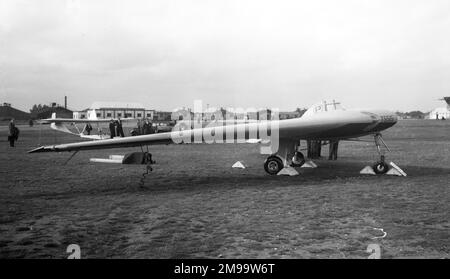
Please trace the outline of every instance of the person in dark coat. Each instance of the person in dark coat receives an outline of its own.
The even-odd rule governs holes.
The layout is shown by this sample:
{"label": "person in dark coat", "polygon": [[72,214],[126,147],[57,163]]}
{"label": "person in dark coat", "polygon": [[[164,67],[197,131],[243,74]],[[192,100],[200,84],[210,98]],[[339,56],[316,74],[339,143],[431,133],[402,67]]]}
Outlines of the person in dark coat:
{"label": "person in dark coat", "polygon": [[148,120],[144,120],[144,122],[142,126],[142,134],[145,135],[148,128],[147,129],[148,125]]}
{"label": "person in dark coat", "polygon": [[338,156],[338,151],[339,141],[337,140],[331,140],[329,143],[329,156],[328,160],[337,160]]}
{"label": "person in dark coat", "polygon": [[144,133],[145,134],[152,134],[153,132],[152,124],[147,118],[146,120],[143,127]]}
{"label": "person in dark coat", "polygon": [[116,131],[115,133],[116,128],[115,123],[113,119],[111,119],[109,126],[110,132],[110,136],[112,140],[116,135]]}
{"label": "person in dark coat", "polygon": [[92,130],[94,129],[92,127],[88,122],[85,126],[84,130],[86,131],[87,135],[90,135]]}
{"label": "person in dark coat", "polygon": [[142,124],[140,119],[138,119],[137,122],[137,126],[134,130],[136,135],[141,135],[142,133]]}
{"label": "person in dark coat", "polygon": [[13,119],[12,118],[9,124],[9,131],[8,140],[10,143],[10,147],[14,147],[15,145],[15,141],[19,140],[18,139],[19,131],[17,127],[15,125],[15,120]]}
{"label": "person in dark coat", "polygon": [[139,127],[138,125],[139,130],[139,134],[142,135],[144,134],[144,128],[145,120],[143,119],[138,123]]}
{"label": "person in dark coat", "polygon": [[120,118],[119,117],[117,123],[116,121],[117,127],[117,135],[121,137],[125,137],[123,129],[122,123]]}

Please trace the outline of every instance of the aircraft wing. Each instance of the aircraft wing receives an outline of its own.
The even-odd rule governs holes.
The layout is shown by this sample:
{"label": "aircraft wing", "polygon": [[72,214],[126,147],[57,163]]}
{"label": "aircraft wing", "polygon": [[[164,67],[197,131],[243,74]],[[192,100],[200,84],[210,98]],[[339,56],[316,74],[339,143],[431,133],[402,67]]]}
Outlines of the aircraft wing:
{"label": "aircraft wing", "polygon": [[224,140],[227,138],[227,132],[236,138],[238,130],[242,132],[245,138],[242,143],[247,143],[247,140],[257,138],[257,129],[261,129],[268,126],[267,123],[257,123],[234,125],[185,130],[181,131],[176,131],[146,135],[122,138],[108,139],[97,141],[91,141],[74,143],[45,146],[40,147],[30,151],[28,153],[45,152],[53,152],[72,151],[91,150],[115,148],[145,146],[152,145],[165,144],[187,142],[194,142],[196,136],[201,136],[204,134],[208,134],[222,135]]}
{"label": "aircraft wing", "polygon": [[[39,123],[44,124],[48,124],[52,123],[61,124],[70,123],[68,124],[75,123],[80,123],[84,124],[89,123],[109,123],[111,119],[78,119],[60,118],[50,118],[46,119],[42,119],[38,121]],[[125,118],[120,120],[123,122],[127,122],[135,120],[137,120],[133,118]]]}
{"label": "aircraft wing", "polygon": [[259,139],[266,140],[271,137],[262,138],[261,131],[271,131],[272,128],[279,133],[278,136],[281,141],[289,140],[293,141],[303,139],[341,139],[366,135],[372,133],[371,127],[378,122],[368,115],[363,114],[356,112],[349,112],[344,114],[327,113],[316,117],[302,118],[274,121],[264,121],[252,123],[222,126],[202,128],[139,136],[123,138],[54,145],[40,147],[30,151],[30,153],[41,152],[53,152],[72,151],[91,150],[141,146],[162,144],[179,143],[183,141],[192,142],[200,135],[200,143],[203,135],[214,135],[215,138],[230,139],[231,135],[231,142],[235,142],[239,137],[242,141],[236,143],[246,143],[250,140],[255,140]]}
{"label": "aircraft wing", "polygon": [[75,143],[63,144],[47,146],[43,146],[30,151],[28,153],[45,152],[52,152],[73,151],[90,150],[105,149],[127,147],[131,147],[151,145],[160,144],[168,144],[172,142],[170,135],[170,133],[162,133],[158,134],[155,134],[140,136],[122,138],[108,139],[102,140],[81,142]]}

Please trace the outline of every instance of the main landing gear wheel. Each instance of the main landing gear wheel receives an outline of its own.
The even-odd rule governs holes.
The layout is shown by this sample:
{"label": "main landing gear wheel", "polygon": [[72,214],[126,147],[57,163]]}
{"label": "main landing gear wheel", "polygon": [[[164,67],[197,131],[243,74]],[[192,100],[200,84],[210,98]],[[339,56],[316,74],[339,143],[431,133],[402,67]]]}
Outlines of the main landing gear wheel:
{"label": "main landing gear wheel", "polygon": [[300,152],[297,151],[292,159],[292,163],[291,166],[296,167],[300,167],[304,165],[306,161],[304,155]]}
{"label": "main landing gear wheel", "polygon": [[267,173],[271,175],[275,175],[282,170],[284,166],[282,161],[279,157],[275,156],[269,156],[271,157],[267,158],[264,164],[264,168]]}

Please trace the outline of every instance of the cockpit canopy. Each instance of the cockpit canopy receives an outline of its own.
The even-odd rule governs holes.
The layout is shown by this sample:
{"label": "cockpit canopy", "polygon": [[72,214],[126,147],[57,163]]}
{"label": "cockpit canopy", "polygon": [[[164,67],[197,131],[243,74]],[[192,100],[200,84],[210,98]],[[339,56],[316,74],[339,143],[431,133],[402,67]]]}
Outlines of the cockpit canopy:
{"label": "cockpit canopy", "polygon": [[333,100],[332,102],[328,101],[323,101],[315,104],[308,109],[303,116],[304,117],[308,117],[317,114],[332,111],[344,111],[345,109],[340,103]]}

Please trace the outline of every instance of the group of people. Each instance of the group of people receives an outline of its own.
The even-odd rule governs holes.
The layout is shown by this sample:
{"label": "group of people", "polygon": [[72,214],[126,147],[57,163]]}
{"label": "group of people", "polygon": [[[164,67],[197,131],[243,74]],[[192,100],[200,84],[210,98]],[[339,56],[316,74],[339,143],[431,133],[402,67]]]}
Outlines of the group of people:
{"label": "group of people", "polygon": [[[310,140],[308,141],[307,142],[307,157],[312,159],[316,158],[320,158],[321,156],[322,145],[326,144],[327,143],[319,140]],[[331,140],[328,142],[329,146],[329,153],[328,160],[337,160],[338,158],[338,154],[339,140]]]}
{"label": "group of people", "polygon": [[146,120],[138,120],[136,129],[134,129],[134,134],[137,135],[141,135],[152,134],[156,132],[151,121],[148,119],[144,119]]}
{"label": "group of people", "polygon": [[[132,133],[130,134],[134,136],[139,135],[151,134],[155,133],[155,130],[151,121],[147,119],[143,120],[138,120],[137,124],[137,128],[133,129]],[[110,134],[110,138],[112,139],[116,137],[125,137],[121,119],[119,117],[117,120],[111,119],[109,125]],[[83,129],[83,133],[90,135],[92,130],[94,129],[92,127],[88,122]]]}
{"label": "group of people", "polygon": [[110,134],[111,139],[113,139],[115,137],[125,137],[122,125],[122,122],[120,118],[118,118],[118,120],[111,119],[109,124]]}

